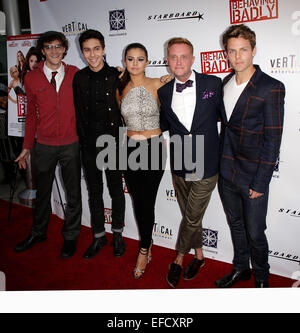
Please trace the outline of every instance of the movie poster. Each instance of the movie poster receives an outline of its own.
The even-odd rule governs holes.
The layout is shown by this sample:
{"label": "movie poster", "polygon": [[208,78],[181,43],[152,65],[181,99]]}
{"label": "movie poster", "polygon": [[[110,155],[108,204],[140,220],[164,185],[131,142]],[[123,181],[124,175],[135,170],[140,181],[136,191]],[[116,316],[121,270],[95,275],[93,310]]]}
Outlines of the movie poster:
{"label": "movie poster", "polygon": [[7,36],[7,54],[8,76],[8,135],[10,136],[23,137],[25,129],[25,120],[27,109],[27,103],[26,94],[24,86],[24,79],[27,72],[34,69],[40,60],[40,56],[36,51],[35,47],[39,34],[27,35]]}

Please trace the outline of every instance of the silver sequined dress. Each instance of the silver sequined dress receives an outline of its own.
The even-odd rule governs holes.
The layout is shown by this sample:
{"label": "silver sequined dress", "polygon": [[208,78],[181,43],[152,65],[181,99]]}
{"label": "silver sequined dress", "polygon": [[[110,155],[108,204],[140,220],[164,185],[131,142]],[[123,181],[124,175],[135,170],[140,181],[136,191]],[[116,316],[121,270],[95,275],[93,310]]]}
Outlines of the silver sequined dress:
{"label": "silver sequined dress", "polygon": [[121,112],[128,130],[137,131],[143,131],[147,130],[156,129],[160,127],[159,114],[159,108],[157,102],[155,98],[146,88],[142,86],[137,86],[139,87],[132,88],[126,95],[122,101],[121,106]]}

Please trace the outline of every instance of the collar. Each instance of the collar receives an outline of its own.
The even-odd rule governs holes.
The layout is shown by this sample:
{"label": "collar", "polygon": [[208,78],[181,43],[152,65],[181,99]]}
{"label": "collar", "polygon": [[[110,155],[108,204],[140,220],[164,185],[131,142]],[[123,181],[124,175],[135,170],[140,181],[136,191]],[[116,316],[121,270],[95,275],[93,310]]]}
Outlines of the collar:
{"label": "collar", "polygon": [[[255,70],[256,69],[251,78],[250,78],[248,83],[250,83],[255,89],[257,81],[259,81],[262,74],[262,72],[259,65],[255,65],[254,63]],[[234,74],[235,76],[235,71],[233,70],[228,76],[224,78],[223,85],[227,83],[232,77]]]}
{"label": "collar", "polygon": [[192,72],[190,76],[187,80],[183,82],[179,80],[175,77],[175,87],[177,82],[178,83],[182,84],[189,80],[192,80],[194,83],[194,85],[196,81],[195,78],[195,73],[192,69]]}
{"label": "collar", "polygon": [[[44,72],[48,78],[48,76],[51,76],[51,73],[54,71],[48,67],[47,66],[45,61],[43,67]],[[64,65],[61,63],[60,67],[56,70],[59,73],[57,74],[63,75],[64,73]]]}
{"label": "collar", "polygon": [[105,62],[104,61],[104,66],[98,71],[96,72],[92,70],[91,70],[89,66],[87,66],[88,70],[88,72],[92,75],[105,75],[108,71],[109,67],[107,63]]}

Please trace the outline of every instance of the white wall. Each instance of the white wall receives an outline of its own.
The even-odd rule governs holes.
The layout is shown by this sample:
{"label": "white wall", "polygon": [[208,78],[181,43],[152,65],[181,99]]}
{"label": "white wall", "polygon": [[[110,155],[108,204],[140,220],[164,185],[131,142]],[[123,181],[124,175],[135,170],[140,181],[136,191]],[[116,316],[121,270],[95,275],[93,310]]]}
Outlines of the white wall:
{"label": "white wall", "polygon": [[[117,0],[106,1],[102,0],[51,0],[45,1],[29,0],[32,33],[42,33],[48,30],[57,30],[65,33],[70,41],[71,46],[65,61],[81,68],[85,65],[81,57],[76,40],[83,29],[92,28],[100,30],[104,35],[106,40],[107,60],[110,65],[122,66],[122,52],[126,45],[132,42],[141,42],[148,50],[151,63],[147,70],[147,76],[158,77],[167,73],[167,67],[163,66],[165,54],[164,45],[169,38],[179,36],[188,38],[194,45],[196,58],[194,69],[201,72],[201,59],[207,59],[206,52],[213,52],[212,60],[205,63],[205,68],[212,68],[214,74],[222,78],[227,74],[218,70],[228,71],[223,58],[217,50],[221,52],[220,35],[232,23],[240,23],[232,20],[240,18],[256,32],[258,52],[254,62],[259,64],[262,70],[283,82],[286,87],[286,99],[284,131],[278,168],[274,173],[270,188],[267,235],[269,239],[271,273],[297,278],[300,259],[300,211],[299,194],[300,180],[298,174],[300,163],[298,148],[300,141],[300,96],[299,92],[300,80],[300,9],[298,0],[239,1],[197,0],[176,1],[172,0],[159,1]],[[154,238],[155,244],[174,249],[181,217],[174,193],[169,171],[166,172],[161,183],[157,199]],[[232,260],[232,245],[229,231],[217,191],[215,190],[204,218],[203,225],[205,229],[204,246],[205,256],[227,262]],[[137,229],[133,216],[130,196],[126,193],[126,215],[124,235],[131,238],[138,239]],[[86,187],[83,179],[82,185],[84,210],[82,223],[89,226],[89,214]],[[53,208],[57,215],[62,216],[56,189],[54,185],[53,198]],[[105,199],[108,221],[110,217],[110,200],[106,190]],[[255,2],[263,5],[253,6]],[[110,231],[109,224],[106,229]]]}

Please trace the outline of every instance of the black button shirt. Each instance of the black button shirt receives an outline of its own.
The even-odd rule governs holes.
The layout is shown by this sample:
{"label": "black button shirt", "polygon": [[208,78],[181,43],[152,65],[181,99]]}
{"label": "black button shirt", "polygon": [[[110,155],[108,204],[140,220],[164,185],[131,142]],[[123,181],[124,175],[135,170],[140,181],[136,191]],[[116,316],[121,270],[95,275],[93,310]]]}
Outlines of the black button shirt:
{"label": "black button shirt", "polygon": [[90,89],[89,112],[89,118],[91,121],[104,123],[105,124],[109,122],[109,114],[107,101],[106,90],[106,83],[107,71],[104,66],[100,71],[96,72],[89,70],[89,85]]}

